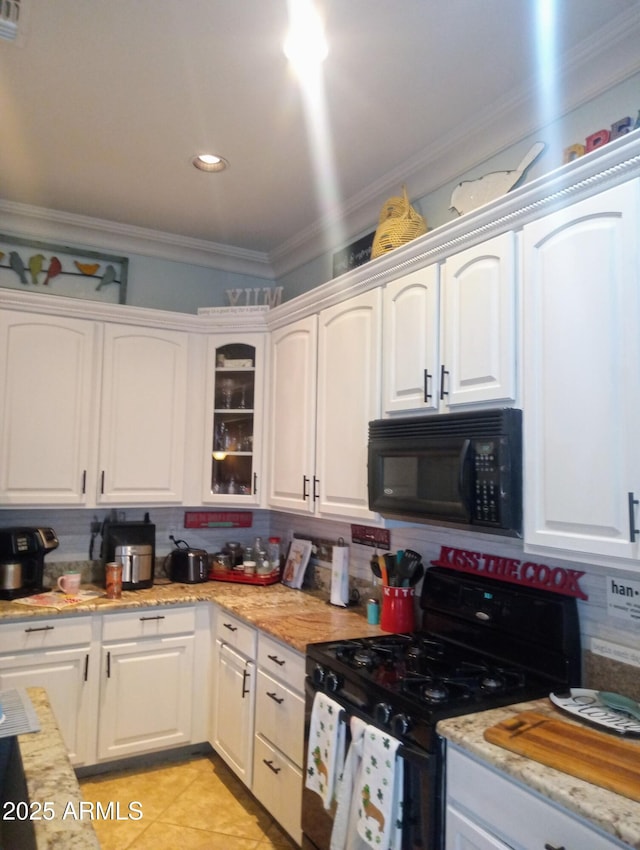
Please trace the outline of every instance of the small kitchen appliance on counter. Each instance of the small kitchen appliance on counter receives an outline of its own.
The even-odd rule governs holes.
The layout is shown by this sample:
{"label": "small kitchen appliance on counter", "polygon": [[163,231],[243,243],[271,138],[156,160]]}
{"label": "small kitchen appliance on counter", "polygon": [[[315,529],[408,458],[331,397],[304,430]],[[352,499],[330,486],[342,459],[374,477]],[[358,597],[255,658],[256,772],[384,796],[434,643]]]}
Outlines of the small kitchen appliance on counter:
{"label": "small kitchen appliance on counter", "polygon": [[108,563],[117,562],[122,564],[122,589],[133,590],[151,587],[153,583],[155,556],[155,525],[149,521],[149,517],[147,513],[143,522],[119,522],[105,521],[102,533],[101,559],[103,567]]}
{"label": "small kitchen appliance on counter", "polygon": [[58,547],[59,541],[53,529],[34,527],[9,527],[0,530],[0,599],[13,599],[43,592],[44,555]]}
{"label": "small kitchen appliance on counter", "polygon": [[168,554],[165,563],[165,571],[172,582],[192,584],[208,581],[209,567],[209,560],[207,551],[203,549],[192,548],[183,540],[176,540],[173,536],[169,537],[177,547]]}

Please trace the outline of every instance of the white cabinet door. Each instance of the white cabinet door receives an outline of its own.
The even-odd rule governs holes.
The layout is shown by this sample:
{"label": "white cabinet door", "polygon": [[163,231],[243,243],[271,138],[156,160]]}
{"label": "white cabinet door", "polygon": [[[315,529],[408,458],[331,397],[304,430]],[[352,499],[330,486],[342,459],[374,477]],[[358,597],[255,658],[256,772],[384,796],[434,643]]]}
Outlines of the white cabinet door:
{"label": "white cabinet door", "polygon": [[447,742],[446,798],[446,850],[501,850],[505,847],[521,850],[538,850],[558,848],[569,850],[613,850],[627,846],[611,835],[606,834],[593,824],[561,807],[549,798],[544,797]]}
{"label": "white cabinet door", "polygon": [[39,687],[46,689],[48,698],[73,765],[82,765],[89,758],[92,734],[95,727],[93,715],[94,709],[91,698],[92,682],[96,682],[97,670],[90,668],[90,652],[88,646],[61,649],[51,649],[35,653],[0,656],[0,689]]}
{"label": "white cabinet door", "polygon": [[462,814],[453,805],[447,804],[446,812],[445,850],[509,850],[509,847],[492,834],[484,830],[478,823]]}
{"label": "white cabinet door", "polygon": [[202,498],[205,503],[260,505],[262,493],[262,436],[264,425],[264,410],[263,397],[265,354],[264,335],[255,334],[244,336],[215,336],[209,339],[207,352],[206,429],[204,453],[205,480],[202,490]]}
{"label": "white cabinet door", "polygon": [[386,413],[405,411],[428,411],[437,410],[439,401],[439,269],[435,264],[410,273],[387,285],[384,290],[383,315],[383,408]]}
{"label": "white cabinet door", "polygon": [[380,416],[381,372],[381,292],[377,288],[322,311],[319,319],[318,364],[317,443],[316,478],[313,482],[312,495],[322,516],[338,516],[371,519],[376,515],[368,509],[367,470],[368,422]]}
{"label": "white cabinet door", "polygon": [[110,760],[145,752],[192,743],[192,710],[194,635],[181,635],[155,639],[109,644],[102,648],[102,685],[100,699],[98,739],[98,760]]}
{"label": "white cabinet door", "polygon": [[213,747],[250,789],[252,784],[255,684],[255,662],[236,651],[224,642],[216,640],[215,687],[215,702],[213,714]]}
{"label": "white cabinet door", "polygon": [[188,335],[182,332],[113,324],[105,326],[105,334],[99,465],[100,476],[98,502],[103,503],[163,503],[181,501],[184,475]]}
{"label": "white cabinet door", "polygon": [[634,501],[640,499],[640,454],[637,443],[640,426],[640,298],[638,248],[638,180],[633,181],[559,210],[524,228],[525,330],[524,364],[525,542],[528,551],[552,551],[557,556],[574,558],[577,552],[606,565],[612,559],[637,559],[640,552],[639,537],[633,530],[640,527],[640,514]]}
{"label": "white cabinet door", "polygon": [[97,393],[97,360],[98,336],[97,325],[89,321],[8,311],[0,312],[0,484],[0,501],[6,505],[34,505],[39,504],[84,505],[95,484],[95,472],[92,454],[95,423],[92,418],[94,400]]}
{"label": "white cabinet door", "polygon": [[439,379],[441,404],[445,410],[468,404],[491,402],[511,403],[516,399],[516,301],[515,233],[507,232],[457,254],[446,260],[442,270],[443,314],[442,364]]}
{"label": "white cabinet door", "polygon": [[311,512],[315,509],[312,494],[315,471],[317,332],[317,316],[311,316],[273,332],[271,338],[270,379],[271,390],[270,401],[271,426],[269,440],[269,503],[270,507],[299,512]]}

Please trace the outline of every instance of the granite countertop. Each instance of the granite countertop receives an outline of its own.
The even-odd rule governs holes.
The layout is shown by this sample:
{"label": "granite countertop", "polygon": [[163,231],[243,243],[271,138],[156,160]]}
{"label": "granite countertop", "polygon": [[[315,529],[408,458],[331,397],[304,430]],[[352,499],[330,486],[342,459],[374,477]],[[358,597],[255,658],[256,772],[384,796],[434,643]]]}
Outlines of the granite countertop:
{"label": "granite countertop", "polygon": [[[446,739],[484,762],[532,789],[566,809],[593,823],[636,850],[640,850],[640,803],[524,757],[486,741],[483,734],[486,729],[523,711],[537,711],[569,723],[575,722],[567,715],[558,711],[547,698],[511,706],[443,720],[438,723],[437,730]],[[638,755],[640,759],[640,741],[631,741],[632,746],[638,746]]]}
{"label": "granite countertop", "polygon": [[[196,584],[180,584],[161,579],[150,588],[122,592],[121,600],[109,600],[103,596],[62,608],[32,606],[15,601],[0,601],[0,622],[33,617],[69,616],[91,613],[102,614],[153,606],[192,604],[202,602],[213,602],[268,634],[304,653],[307,644],[328,640],[378,635],[382,633],[379,627],[368,625],[363,606],[344,609],[329,605],[325,600],[305,591],[292,589],[280,583],[264,586],[230,582],[212,581]],[[97,591],[104,595],[104,588],[93,585],[83,585],[82,589]]]}
{"label": "granite countertop", "polygon": [[[100,845],[90,818],[79,809],[82,798],[81,791],[59,730],[50,706],[46,691],[41,688],[28,688],[27,693],[37,714],[41,727],[39,732],[21,734],[17,737],[29,801],[42,804],[41,819],[31,818],[37,850],[51,850],[61,846],[68,850],[99,850]],[[44,803],[52,804],[44,810]]]}

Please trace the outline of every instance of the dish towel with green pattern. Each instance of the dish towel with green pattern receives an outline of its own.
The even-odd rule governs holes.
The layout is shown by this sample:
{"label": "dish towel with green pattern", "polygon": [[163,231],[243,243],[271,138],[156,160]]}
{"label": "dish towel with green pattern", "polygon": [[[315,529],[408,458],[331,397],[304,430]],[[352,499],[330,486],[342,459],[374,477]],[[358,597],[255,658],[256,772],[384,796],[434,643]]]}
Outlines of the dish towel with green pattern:
{"label": "dish towel with green pattern", "polygon": [[400,850],[402,841],[403,777],[403,760],[398,751],[400,744],[398,740],[373,726],[367,726],[364,738],[360,780],[355,791],[358,795],[359,816],[358,821],[358,834],[374,850]]}
{"label": "dish towel with green pattern", "polygon": [[327,810],[331,807],[336,789],[338,776],[342,773],[345,755],[345,724],[342,717],[342,709],[340,705],[322,692],[316,692],[312,708],[309,736],[305,786],[320,795]]}

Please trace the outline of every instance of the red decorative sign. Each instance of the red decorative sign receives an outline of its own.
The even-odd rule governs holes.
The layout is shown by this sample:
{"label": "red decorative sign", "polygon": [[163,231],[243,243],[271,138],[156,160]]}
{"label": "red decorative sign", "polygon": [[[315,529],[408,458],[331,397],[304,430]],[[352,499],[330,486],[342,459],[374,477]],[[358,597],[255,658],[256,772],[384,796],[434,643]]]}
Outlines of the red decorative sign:
{"label": "red decorative sign", "polygon": [[447,567],[462,571],[475,573],[512,583],[525,585],[587,600],[588,596],[582,590],[579,585],[579,580],[585,572],[561,567],[550,567],[546,565],[471,551],[442,546],[438,560],[431,561],[432,566]]}
{"label": "red decorative sign", "polygon": [[248,511],[238,511],[234,512],[226,511],[186,511],[184,519],[184,529],[191,529],[222,528],[248,528],[252,526],[252,512]]}
{"label": "red decorative sign", "polygon": [[390,531],[387,529],[351,524],[351,538],[353,543],[359,544],[382,549],[386,551],[390,550]]}

